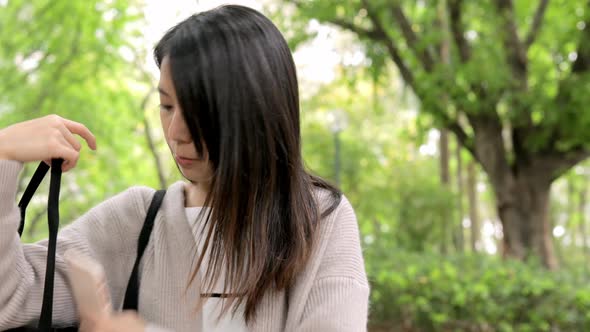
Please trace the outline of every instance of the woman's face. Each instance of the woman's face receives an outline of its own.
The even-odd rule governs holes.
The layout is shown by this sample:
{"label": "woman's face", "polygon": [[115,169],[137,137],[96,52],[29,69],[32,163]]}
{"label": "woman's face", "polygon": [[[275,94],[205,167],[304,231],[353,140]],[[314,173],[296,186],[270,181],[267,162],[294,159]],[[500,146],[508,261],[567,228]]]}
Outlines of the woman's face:
{"label": "woman's face", "polygon": [[160,114],[161,122],[167,143],[178,166],[185,178],[194,182],[207,182],[211,181],[213,173],[206,149],[203,156],[198,155],[192,137],[184,119],[182,110],[177,99],[171,75],[169,57],[164,57],[160,67],[160,78],[158,87],[160,100]]}

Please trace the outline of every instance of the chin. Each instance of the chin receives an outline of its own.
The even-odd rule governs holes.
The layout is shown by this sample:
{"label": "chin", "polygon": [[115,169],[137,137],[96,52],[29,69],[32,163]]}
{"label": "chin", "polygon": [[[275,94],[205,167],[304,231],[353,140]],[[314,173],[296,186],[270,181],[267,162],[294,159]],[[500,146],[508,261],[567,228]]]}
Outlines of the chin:
{"label": "chin", "polygon": [[195,174],[195,173],[188,170],[182,171],[181,169],[181,173],[184,178],[192,183],[197,183],[204,182],[211,179],[210,178],[210,177],[203,176],[200,174]]}

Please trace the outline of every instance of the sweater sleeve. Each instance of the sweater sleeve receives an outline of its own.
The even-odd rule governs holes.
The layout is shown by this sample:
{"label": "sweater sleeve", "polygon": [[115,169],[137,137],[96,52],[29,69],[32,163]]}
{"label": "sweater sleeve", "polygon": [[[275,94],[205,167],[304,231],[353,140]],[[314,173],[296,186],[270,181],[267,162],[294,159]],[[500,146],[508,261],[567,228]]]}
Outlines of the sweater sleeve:
{"label": "sweater sleeve", "polygon": [[[62,253],[69,249],[76,249],[94,258],[104,266],[107,277],[107,281],[115,309],[122,300],[128,277],[131,270],[137,239],[146,208],[146,200],[151,194],[149,189],[136,187],[128,190],[102,203],[59,232],[57,243],[56,264],[54,287],[53,322],[56,327],[76,323],[77,317],[76,309],[66,277],[66,268]],[[18,176],[23,164],[12,161],[0,160],[0,330],[26,325],[36,324],[41,310],[47,252],[47,240],[31,244],[21,244],[17,231],[20,221],[20,212],[15,202]]]}
{"label": "sweater sleeve", "polygon": [[173,330],[167,329],[156,325],[151,323],[149,323],[146,325],[145,332],[174,332]]}
{"label": "sweater sleeve", "polygon": [[367,325],[369,290],[360,243],[359,232],[356,216],[348,200],[344,196],[339,207],[334,213],[336,214],[327,236],[322,238],[325,242],[325,250],[321,258],[320,264],[306,301],[297,331],[366,331]]}

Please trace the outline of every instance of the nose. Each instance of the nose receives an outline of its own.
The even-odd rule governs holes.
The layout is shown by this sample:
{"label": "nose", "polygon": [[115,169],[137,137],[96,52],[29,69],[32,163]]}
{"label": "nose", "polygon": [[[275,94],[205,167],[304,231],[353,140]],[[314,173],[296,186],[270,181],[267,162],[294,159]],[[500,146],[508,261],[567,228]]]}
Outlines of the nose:
{"label": "nose", "polygon": [[178,143],[190,143],[192,140],[190,132],[187,126],[185,121],[184,116],[180,110],[175,110],[172,116],[171,121],[169,125],[169,138]]}

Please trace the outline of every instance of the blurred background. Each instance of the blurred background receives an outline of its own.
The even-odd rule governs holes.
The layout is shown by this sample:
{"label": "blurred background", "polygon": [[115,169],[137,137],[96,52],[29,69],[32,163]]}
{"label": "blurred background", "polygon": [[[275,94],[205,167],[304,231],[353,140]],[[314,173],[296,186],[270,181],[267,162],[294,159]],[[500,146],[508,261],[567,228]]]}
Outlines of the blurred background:
{"label": "blurred background", "polygon": [[[266,0],[233,2],[261,10],[277,24],[292,47],[300,81],[304,159],[310,170],[340,186],[354,205],[358,218],[367,271],[371,285],[370,331],[590,331],[590,233],[588,192],[590,140],[590,6],[588,0]],[[97,135],[99,151],[84,150],[77,168],[62,177],[61,222],[67,224],[99,202],[133,185],[165,187],[181,179],[165,144],[159,122],[156,88],[158,73],[150,51],[166,30],[190,14],[226,3],[221,1],[155,0],[0,0],[0,127],[53,113],[84,123]],[[29,243],[46,237],[46,187],[30,205],[24,239]],[[19,182],[22,192],[37,165],[26,165]]]}

